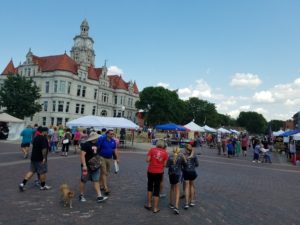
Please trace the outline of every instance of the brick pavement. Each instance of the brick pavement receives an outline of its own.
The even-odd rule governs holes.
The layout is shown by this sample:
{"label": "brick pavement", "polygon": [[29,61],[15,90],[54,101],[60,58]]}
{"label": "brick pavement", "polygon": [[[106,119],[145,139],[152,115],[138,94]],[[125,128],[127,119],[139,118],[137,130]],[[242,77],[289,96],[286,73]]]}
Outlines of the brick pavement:
{"label": "brick pavement", "polygon": [[[150,145],[136,144],[134,148],[129,147],[121,153],[120,173],[116,175],[112,173],[110,177],[110,184],[112,193],[108,201],[100,204],[95,202],[95,196],[91,184],[87,183],[86,192],[87,202],[81,203],[75,199],[73,209],[64,208],[61,203],[58,188],[61,183],[66,182],[78,193],[79,180],[80,174],[79,156],[70,154],[69,158],[56,155],[50,155],[49,164],[48,183],[54,188],[48,191],[41,191],[33,185],[33,180],[29,181],[28,188],[24,193],[20,193],[17,188],[29,166],[29,160],[24,160],[18,150],[18,145],[0,142],[0,175],[2,183],[0,214],[0,225],[16,225],[71,224],[78,225],[87,224],[91,225],[96,224],[171,224],[190,224],[280,224],[284,225],[300,224],[299,208],[300,202],[300,168],[277,162],[271,164],[255,164],[251,162],[251,156],[247,159],[229,159],[217,156],[215,149],[203,149],[198,170],[198,177],[196,181],[197,191],[197,206],[186,211],[181,208],[179,216],[174,215],[168,208],[168,198],[161,199],[160,203],[161,213],[153,214],[143,208],[146,198],[146,172],[145,153]],[[165,193],[169,188],[167,176],[165,176]]]}

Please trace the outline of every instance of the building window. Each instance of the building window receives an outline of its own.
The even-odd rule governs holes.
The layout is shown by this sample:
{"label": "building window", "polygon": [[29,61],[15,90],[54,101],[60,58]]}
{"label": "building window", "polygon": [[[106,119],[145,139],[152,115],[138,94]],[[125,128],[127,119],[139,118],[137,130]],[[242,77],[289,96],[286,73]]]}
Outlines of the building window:
{"label": "building window", "polygon": [[79,112],[80,104],[76,104],[75,114],[76,112],[78,115]]}
{"label": "building window", "polygon": [[27,72],[28,70],[28,76],[32,75],[31,74],[31,68],[28,68]]}
{"label": "building window", "polygon": [[95,115],[96,113],[96,106],[93,106],[92,113],[92,115]]}
{"label": "building window", "polygon": [[42,125],[45,126],[46,126],[46,117],[42,117]]}
{"label": "building window", "polygon": [[97,95],[97,89],[94,89],[94,98],[96,101]]}
{"label": "building window", "polygon": [[86,93],[86,87],[84,85],[82,92],[82,97],[85,97]]}
{"label": "building window", "polygon": [[44,101],[43,106],[45,112],[47,112],[48,108],[48,101]]}
{"label": "building window", "polygon": [[120,96],[120,105],[123,105],[123,96]]}
{"label": "building window", "polygon": [[103,117],[107,116],[107,111],[106,110],[102,110],[101,112],[101,116],[105,116]]}
{"label": "building window", "polygon": [[71,90],[71,82],[68,82],[68,89],[67,93],[70,94]]}
{"label": "building window", "polygon": [[70,102],[67,102],[66,105],[66,112],[69,112],[69,108]]}
{"label": "building window", "polygon": [[66,81],[60,81],[59,90],[60,93],[65,93],[65,91]]}
{"label": "building window", "polygon": [[45,93],[49,93],[50,82],[48,81],[46,81],[45,84]]}
{"label": "building window", "polygon": [[81,106],[81,114],[84,114],[84,110],[85,106],[83,103]]}
{"label": "building window", "polygon": [[113,113],[113,117],[116,117],[117,115],[116,110],[114,110]]}
{"label": "building window", "polygon": [[63,112],[64,105],[64,101],[58,101],[58,112]]}
{"label": "building window", "polygon": [[62,125],[63,118],[59,117],[57,119],[57,126]]}
{"label": "building window", "polygon": [[54,117],[51,117],[51,125],[54,125]]}
{"label": "building window", "polygon": [[58,87],[58,81],[55,80],[54,83],[54,93],[57,93]]}
{"label": "building window", "polygon": [[108,94],[106,93],[102,93],[102,102],[108,102]]}
{"label": "building window", "polygon": [[117,96],[115,96],[115,103],[117,106]]}
{"label": "building window", "polygon": [[56,110],[56,101],[52,101],[52,111],[55,112]]}
{"label": "building window", "polygon": [[77,96],[80,96],[81,92],[81,85],[78,85],[77,88]]}
{"label": "building window", "polygon": [[69,118],[65,118],[65,126],[69,120]]}

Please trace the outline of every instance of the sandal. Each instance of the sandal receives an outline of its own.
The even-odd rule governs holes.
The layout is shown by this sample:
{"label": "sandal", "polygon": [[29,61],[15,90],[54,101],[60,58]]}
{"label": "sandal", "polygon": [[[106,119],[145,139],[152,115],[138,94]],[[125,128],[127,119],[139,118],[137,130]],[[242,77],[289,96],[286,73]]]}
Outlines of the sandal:
{"label": "sandal", "polygon": [[152,208],[152,206],[150,206],[144,205],[144,208],[148,210],[151,210]]}
{"label": "sandal", "polygon": [[153,213],[157,213],[160,212],[160,209],[155,210],[157,211],[153,211]]}

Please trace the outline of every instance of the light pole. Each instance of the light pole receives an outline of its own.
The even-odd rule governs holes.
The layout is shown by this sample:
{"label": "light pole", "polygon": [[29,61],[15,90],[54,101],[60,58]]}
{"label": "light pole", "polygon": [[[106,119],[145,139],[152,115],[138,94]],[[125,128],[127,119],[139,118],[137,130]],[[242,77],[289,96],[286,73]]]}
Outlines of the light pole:
{"label": "light pole", "polygon": [[124,104],[121,108],[122,112],[122,117],[124,117],[125,111],[125,107]]}

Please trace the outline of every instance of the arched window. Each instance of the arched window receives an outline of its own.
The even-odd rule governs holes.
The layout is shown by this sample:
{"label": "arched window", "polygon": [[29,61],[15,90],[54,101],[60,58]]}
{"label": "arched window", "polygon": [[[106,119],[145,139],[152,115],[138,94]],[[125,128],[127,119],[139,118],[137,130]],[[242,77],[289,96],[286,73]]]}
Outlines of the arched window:
{"label": "arched window", "polygon": [[105,116],[103,117],[107,116],[107,111],[106,110],[102,110],[101,112],[101,116]]}

